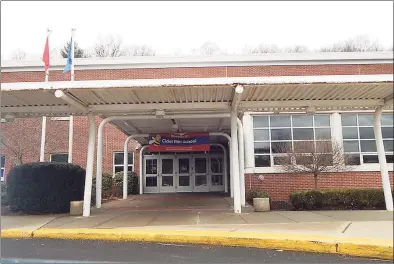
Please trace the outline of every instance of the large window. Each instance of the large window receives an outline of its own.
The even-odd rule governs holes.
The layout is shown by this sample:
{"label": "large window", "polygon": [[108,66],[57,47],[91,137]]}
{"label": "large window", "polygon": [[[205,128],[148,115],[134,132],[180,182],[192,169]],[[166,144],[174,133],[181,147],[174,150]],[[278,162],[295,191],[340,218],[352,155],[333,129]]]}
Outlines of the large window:
{"label": "large window", "polygon": [[4,155],[0,155],[0,169],[1,181],[4,181],[5,173],[5,157]]}
{"label": "large window", "polygon": [[52,153],[50,156],[50,161],[53,162],[58,162],[67,163],[68,161],[68,153]]}
{"label": "large window", "polygon": [[[345,163],[348,165],[357,165],[373,163],[379,163],[376,146],[373,124],[373,114],[341,114],[343,142],[345,155]],[[393,113],[388,114],[383,114],[381,120],[383,141],[386,154],[386,159],[388,163],[393,163],[393,153],[394,149],[393,142]]]}
{"label": "large window", "polygon": [[322,114],[320,115],[284,115],[262,116],[254,116],[253,120],[255,167],[270,167],[274,165],[281,165],[290,162],[285,150],[293,149],[297,150],[297,147],[305,146],[305,142],[310,142],[317,145],[319,142],[324,141],[331,140],[330,115],[326,114]]}
{"label": "large window", "polygon": [[[113,172],[115,173],[123,171],[124,159],[124,152],[114,152],[113,167]],[[134,166],[134,154],[133,152],[129,152],[128,155],[128,171],[133,171],[134,169],[133,164]]]}

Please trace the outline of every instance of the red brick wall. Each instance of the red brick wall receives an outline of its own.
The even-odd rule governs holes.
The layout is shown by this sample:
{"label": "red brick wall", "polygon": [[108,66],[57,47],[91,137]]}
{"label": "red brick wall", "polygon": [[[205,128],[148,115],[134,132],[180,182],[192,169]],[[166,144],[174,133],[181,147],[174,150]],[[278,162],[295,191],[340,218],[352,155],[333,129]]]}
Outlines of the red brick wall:
{"label": "red brick wall", "polygon": [[[13,121],[13,122],[1,124],[2,136],[7,144],[14,146],[18,146],[23,147],[23,151],[18,152],[24,154],[23,159],[23,163],[38,161],[39,159],[41,131],[41,118],[20,118]],[[50,153],[68,153],[68,131],[69,121],[53,121],[48,116],[47,120],[45,161],[50,161]],[[122,152],[125,140],[128,137],[113,125],[107,124],[105,127],[103,137],[103,172],[112,173],[113,159],[113,152]],[[88,121],[87,117],[74,117],[73,157],[73,163],[74,163],[86,168],[87,151],[88,141]],[[16,160],[15,155],[10,148],[6,147],[2,144],[0,147],[0,152],[6,156],[6,175],[15,163]],[[132,140],[129,145],[129,151],[134,152],[134,169],[138,174],[139,170],[139,151],[135,151],[137,142]],[[102,119],[96,116],[96,137],[98,126]],[[94,167],[96,172],[96,152],[95,152]],[[96,142],[96,149],[97,151],[97,140]]]}
{"label": "red brick wall", "polygon": [[[361,75],[384,74],[393,74],[393,64],[382,64],[362,65],[354,64],[352,65],[287,65],[283,66],[279,65],[273,66],[234,66],[228,67],[224,66],[218,67],[159,68],[147,69],[137,68],[108,70],[110,69],[98,70],[75,70],[75,80],[109,80],[132,79],[154,79],[177,78],[202,78],[225,77],[247,77],[270,76],[304,76],[327,75]],[[3,72],[1,82],[5,83],[16,82],[42,82],[45,76],[43,71],[37,72]],[[49,77],[50,81],[65,81],[70,80],[70,73],[64,73],[61,71],[51,71]]]}
{"label": "red brick wall", "polygon": [[[273,201],[288,201],[290,193],[297,191],[310,190],[314,189],[314,179],[312,175],[302,174],[265,174],[245,174],[245,185],[246,191],[253,189],[263,189],[271,196]],[[318,188],[322,189],[335,188],[333,189],[348,188],[382,188],[380,172],[354,172],[332,173],[325,173],[318,178]],[[393,187],[393,172],[390,172],[390,178],[392,189]],[[259,180],[260,175],[264,176],[264,180]]]}

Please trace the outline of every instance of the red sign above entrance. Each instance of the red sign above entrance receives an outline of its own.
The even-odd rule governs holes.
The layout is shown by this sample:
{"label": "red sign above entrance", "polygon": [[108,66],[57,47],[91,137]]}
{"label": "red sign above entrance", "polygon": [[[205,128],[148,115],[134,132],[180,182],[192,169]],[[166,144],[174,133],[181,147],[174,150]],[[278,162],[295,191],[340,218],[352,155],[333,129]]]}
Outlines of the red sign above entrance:
{"label": "red sign above entrance", "polygon": [[148,151],[153,152],[201,152],[210,150],[209,133],[160,133],[156,134],[149,134],[149,142]]}

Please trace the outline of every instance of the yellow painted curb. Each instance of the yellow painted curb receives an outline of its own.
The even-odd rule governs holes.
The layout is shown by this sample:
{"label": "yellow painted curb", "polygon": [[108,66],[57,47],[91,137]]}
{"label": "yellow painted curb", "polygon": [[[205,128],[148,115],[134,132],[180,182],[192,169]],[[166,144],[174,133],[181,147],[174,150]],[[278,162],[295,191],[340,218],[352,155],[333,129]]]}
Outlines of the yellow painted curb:
{"label": "yellow painted curb", "polygon": [[1,230],[1,238],[29,238],[33,236],[33,232],[31,230],[27,229],[20,229],[14,228],[16,229],[9,229]]}
{"label": "yellow painted curb", "polygon": [[87,228],[69,229],[43,228],[30,233],[26,232],[26,230],[10,229],[2,231],[1,237],[19,237],[23,238],[27,237],[61,239],[88,240],[125,241],[146,242],[186,243],[197,244],[204,244],[258,248],[290,250],[299,251],[339,254],[362,257],[386,259],[393,259],[393,241],[389,240],[350,238],[339,238],[332,236],[300,235],[298,234],[280,234],[253,232],[209,231],[211,230],[163,230],[131,229],[91,229]]}

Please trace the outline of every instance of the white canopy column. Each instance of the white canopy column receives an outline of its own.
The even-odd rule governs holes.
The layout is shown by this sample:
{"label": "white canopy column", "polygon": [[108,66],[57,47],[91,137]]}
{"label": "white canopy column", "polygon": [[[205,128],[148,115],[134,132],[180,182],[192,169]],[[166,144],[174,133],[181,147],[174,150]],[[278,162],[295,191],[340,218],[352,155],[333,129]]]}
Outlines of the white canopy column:
{"label": "white canopy column", "polygon": [[381,123],[381,118],[382,112],[384,108],[393,105],[393,99],[392,99],[385,102],[384,106],[380,106],[375,110],[374,117],[374,129],[375,139],[377,149],[381,175],[386,207],[386,211],[393,211],[393,201],[388,170],[383,140],[382,136]]}

